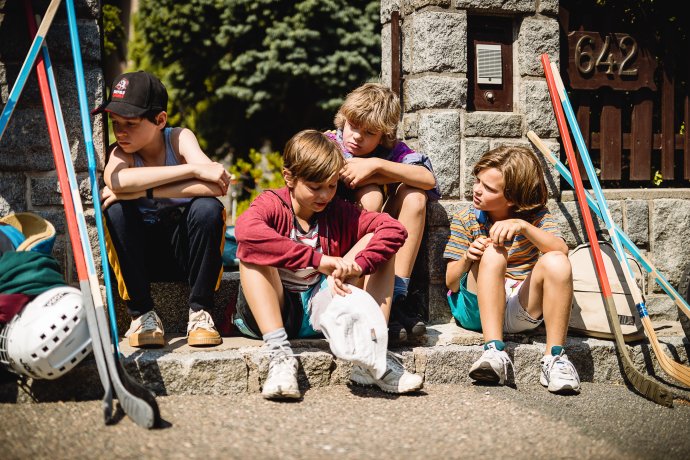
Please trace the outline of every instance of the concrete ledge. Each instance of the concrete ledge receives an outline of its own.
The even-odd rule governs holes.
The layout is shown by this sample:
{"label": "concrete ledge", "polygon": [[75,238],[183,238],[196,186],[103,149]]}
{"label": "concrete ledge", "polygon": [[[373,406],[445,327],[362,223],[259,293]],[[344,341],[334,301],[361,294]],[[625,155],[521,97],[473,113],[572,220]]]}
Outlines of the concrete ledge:
{"label": "concrete ledge", "polygon": [[[216,395],[258,392],[267,373],[268,359],[261,346],[263,342],[240,337],[224,337],[223,344],[217,347],[202,349],[189,347],[183,335],[168,335],[168,345],[160,349],[133,349],[124,341],[120,344],[128,373],[159,395],[188,395],[199,394]],[[452,324],[442,324],[429,327],[427,336],[415,344],[393,350],[403,356],[403,363],[407,369],[424,375],[426,382],[467,384],[471,382],[467,374],[470,364],[482,354],[480,334],[464,330]],[[93,359],[90,357],[61,379],[53,381],[27,381],[20,385],[11,373],[0,377],[0,402],[28,402],[100,399],[103,393]],[[300,354],[300,385],[303,390],[313,387],[348,384],[352,364],[333,358],[324,339],[292,341],[294,351]],[[578,337],[570,337],[567,344],[568,355],[578,370],[582,381],[589,382],[620,384],[624,383],[612,341]],[[545,337],[539,334],[506,336],[508,352],[515,365],[515,372],[511,382],[517,385],[538,383],[539,363],[545,344]],[[628,344],[627,348],[637,368],[644,373],[655,376],[662,383],[670,384],[676,392],[690,399],[690,394],[661,371],[647,340]],[[688,366],[689,343],[677,322],[658,325],[657,333],[663,349],[668,356]]]}

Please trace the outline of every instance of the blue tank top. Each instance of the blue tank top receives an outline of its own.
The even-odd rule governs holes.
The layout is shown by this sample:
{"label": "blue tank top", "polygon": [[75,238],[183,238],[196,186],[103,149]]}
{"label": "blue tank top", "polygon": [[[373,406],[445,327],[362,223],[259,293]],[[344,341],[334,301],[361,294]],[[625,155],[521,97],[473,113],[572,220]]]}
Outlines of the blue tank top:
{"label": "blue tank top", "polygon": [[[144,222],[148,224],[159,222],[159,212],[164,209],[172,207],[178,207],[183,206],[190,202],[193,198],[158,198],[150,199],[144,197],[137,199],[137,206],[143,217]],[[165,149],[165,166],[174,166],[179,164],[177,157],[172,146],[170,138],[173,128],[168,127],[164,129]],[[134,154],[134,167],[145,167],[144,162],[138,154]]]}

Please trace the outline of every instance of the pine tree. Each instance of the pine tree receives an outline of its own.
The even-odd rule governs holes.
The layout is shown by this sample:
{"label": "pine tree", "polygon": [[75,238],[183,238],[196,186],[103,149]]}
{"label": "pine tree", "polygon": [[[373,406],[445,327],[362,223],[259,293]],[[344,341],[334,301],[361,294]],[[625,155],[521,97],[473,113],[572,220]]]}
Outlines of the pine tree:
{"label": "pine tree", "polygon": [[304,128],[330,129],[335,112],[347,92],[364,82],[378,77],[380,66],[380,46],[379,1],[361,0],[195,0],[183,2],[172,0],[141,0],[135,24],[135,38],[131,53],[137,69],[145,69],[158,74],[169,90],[171,123],[187,126],[196,132],[209,155],[233,147],[239,156],[269,140],[274,149],[282,149],[285,141],[296,132]]}

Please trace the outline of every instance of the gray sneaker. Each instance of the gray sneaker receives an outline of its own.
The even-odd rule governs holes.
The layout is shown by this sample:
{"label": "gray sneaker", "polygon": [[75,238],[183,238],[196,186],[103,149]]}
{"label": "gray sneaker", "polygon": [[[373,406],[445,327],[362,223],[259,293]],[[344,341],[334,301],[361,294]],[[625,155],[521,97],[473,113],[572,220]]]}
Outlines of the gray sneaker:
{"label": "gray sneaker", "polygon": [[574,366],[569,360],[566,354],[562,350],[559,356],[544,356],[541,360],[541,368],[540,383],[553,393],[580,393],[580,381],[579,376]]}
{"label": "gray sneaker", "polygon": [[423,387],[423,378],[419,375],[408,372],[403,368],[400,359],[388,350],[387,355],[387,366],[386,371],[381,379],[377,379],[366,369],[358,365],[353,366],[350,379],[354,382],[361,385],[375,385],[385,392],[399,394],[417,391]]}
{"label": "gray sneaker", "polygon": [[492,383],[496,383],[500,385],[504,385],[506,381],[508,372],[508,364],[512,368],[513,364],[506,352],[498,350],[493,343],[489,343],[486,347],[482,355],[470,368],[469,377],[476,381]]}
{"label": "gray sneaker", "polygon": [[261,392],[263,397],[267,399],[297,399],[301,397],[297,379],[298,362],[292,353],[285,353],[283,349],[273,353],[268,369],[268,375]]}

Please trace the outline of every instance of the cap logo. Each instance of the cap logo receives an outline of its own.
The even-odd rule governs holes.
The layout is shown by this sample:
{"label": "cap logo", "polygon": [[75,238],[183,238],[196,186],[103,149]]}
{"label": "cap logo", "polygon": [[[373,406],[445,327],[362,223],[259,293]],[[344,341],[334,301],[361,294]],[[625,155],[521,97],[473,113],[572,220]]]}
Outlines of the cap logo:
{"label": "cap logo", "polygon": [[124,98],[126,90],[129,84],[129,81],[125,78],[123,78],[116,84],[112,92],[112,98]]}

